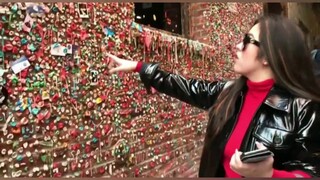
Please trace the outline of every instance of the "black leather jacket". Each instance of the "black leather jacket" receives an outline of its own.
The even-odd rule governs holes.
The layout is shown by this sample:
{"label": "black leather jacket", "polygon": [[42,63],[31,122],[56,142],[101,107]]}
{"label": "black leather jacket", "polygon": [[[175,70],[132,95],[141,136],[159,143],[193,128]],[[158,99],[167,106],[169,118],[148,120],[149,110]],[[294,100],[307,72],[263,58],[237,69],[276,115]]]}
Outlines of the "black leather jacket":
{"label": "black leather jacket", "polygon": [[[257,111],[242,143],[240,151],[244,152],[256,149],[255,144],[256,141],[262,142],[266,147],[274,153],[274,168],[280,170],[292,171],[293,170],[301,170],[309,174],[314,177],[320,177],[320,117],[319,104],[306,99],[295,97],[287,91],[275,85],[268,94],[266,99]],[[223,89],[226,82],[209,82],[196,80],[192,79],[188,80],[180,76],[162,71],[158,68],[158,64],[144,64],[139,73],[142,81],[147,89],[154,88],[161,92],[197,107],[206,110],[214,104],[217,97]],[[203,151],[200,164],[199,177],[224,177],[225,173],[222,164],[223,151],[230,134],[233,129],[237,119],[237,113],[233,118],[227,122],[219,135],[214,138],[210,138],[210,128],[207,129]],[[242,105],[243,97],[242,95],[238,98],[237,107],[239,113]],[[210,127],[210,120],[207,126]]]}

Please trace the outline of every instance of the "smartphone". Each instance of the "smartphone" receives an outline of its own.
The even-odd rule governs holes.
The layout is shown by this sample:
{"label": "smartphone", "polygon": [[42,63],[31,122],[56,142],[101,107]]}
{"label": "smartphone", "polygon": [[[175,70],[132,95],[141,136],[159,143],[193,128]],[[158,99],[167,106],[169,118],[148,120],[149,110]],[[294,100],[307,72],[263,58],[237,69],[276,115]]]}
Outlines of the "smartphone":
{"label": "smartphone", "polygon": [[241,154],[240,158],[242,162],[247,163],[253,163],[260,162],[268,158],[269,157],[274,155],[270,150],[266,149],[257,149],[259,150],[248,151],[250,152],[245,152],[242,154]]}

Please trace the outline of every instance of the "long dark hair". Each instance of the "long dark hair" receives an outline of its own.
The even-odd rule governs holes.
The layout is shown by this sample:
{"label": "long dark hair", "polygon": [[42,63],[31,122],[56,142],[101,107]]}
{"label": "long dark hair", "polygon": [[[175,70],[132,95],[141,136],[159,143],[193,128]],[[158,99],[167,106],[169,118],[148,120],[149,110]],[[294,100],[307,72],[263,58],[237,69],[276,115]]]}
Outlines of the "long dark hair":
{"label": "long dark hair", "polygon": [[314,48],[311,52],[312,59],[315,73],[316,76],[318,81],[318,85],[320,82],[320,36],[318,36],[315,40]]}
{"label": "long dark hair", "polygon": [[[282,16],[274,15],[270,15],[266,16],[263,16],[255,21],[255,24],[259,23],[260,27],[260,49],[258,55],[258,59],[265,58],[268,62],[274,75],[274,79],[276,84],[295,96],[313,100],[320,102],[320,88],[316,81],[316,79],[312,70],[312,63],[309,50],[306,44],[303,32],[300,29],[297,25],[286,18]],[[239,96],[246,84],[247,78],[243,76],[234,81],[234,83],[223,91],[218,98],[214,106],[209,111],[209,122],[208,127],[212,133],[210,136],[216,136],[229,119],[232,117],[235,112],[236,102]]]}

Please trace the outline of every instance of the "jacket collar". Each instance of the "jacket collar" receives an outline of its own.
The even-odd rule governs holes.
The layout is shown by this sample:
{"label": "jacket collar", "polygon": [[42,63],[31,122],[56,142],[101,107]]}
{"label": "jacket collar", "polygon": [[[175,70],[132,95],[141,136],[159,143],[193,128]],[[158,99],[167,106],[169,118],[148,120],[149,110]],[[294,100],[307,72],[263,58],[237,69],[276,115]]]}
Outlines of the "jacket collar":
{"label": "jacket collar", "polygon": [[[290,102],[293,96],[290,92],[280,86],[276,84],[274,84],[274,85],[270,91],[269,92],[264,103],[265,104],[274,109],[286,112],[288,113],[289,112],[291,103]],[[233,83],[234,82],[228,82],[226,85],[227,87]],[[242,90],[246,91],[247,89],[246,85],[245,88]]]}
{"label": "jacket collar", "polygon": [[290,106],[290,99],[292,99],[292,94],[283,88],[275,84],[268,94],[264,103],[265,104],[275,109],[282,111],[289,112]]}

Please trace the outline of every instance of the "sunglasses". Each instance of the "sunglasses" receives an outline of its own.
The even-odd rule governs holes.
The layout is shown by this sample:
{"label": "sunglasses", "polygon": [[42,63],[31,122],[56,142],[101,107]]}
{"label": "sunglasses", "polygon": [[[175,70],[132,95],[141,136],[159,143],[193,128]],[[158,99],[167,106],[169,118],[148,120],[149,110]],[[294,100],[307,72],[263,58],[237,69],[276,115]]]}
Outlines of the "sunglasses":
{"label": "sunglasses", "polygon": [[242,51],[244,51],[246,48],[247,44],[251,43],[252,44],[257,45],[255,46],[260,47],[260,42],[256,40],[255,40],[253,36],[249,34],[245,34],[244,38],[243,39],[243,47]]}

